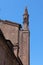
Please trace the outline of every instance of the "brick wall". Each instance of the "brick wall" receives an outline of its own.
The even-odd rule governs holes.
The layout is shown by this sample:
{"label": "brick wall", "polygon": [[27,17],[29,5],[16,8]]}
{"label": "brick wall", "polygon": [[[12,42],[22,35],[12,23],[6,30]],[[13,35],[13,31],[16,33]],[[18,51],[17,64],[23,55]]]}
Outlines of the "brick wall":
{"label": "brick wall", "polygon": [[14,45],[17,43],[18,43],[18,33],[19,27],[15,25],[15,26],[10,24],[6,24],[2,22],[0,22],[0,28],[2,31],[6,39],[10,40]]}

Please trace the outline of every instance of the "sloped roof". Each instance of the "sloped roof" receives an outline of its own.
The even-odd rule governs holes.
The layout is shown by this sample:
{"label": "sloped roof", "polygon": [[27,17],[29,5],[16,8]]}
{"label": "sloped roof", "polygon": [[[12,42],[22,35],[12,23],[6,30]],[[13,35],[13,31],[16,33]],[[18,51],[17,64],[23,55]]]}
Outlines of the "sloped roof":
{"label": "sloped roof", "polygon": [[19,26],[17,27],[22,28],[21,24],[20,24],[13,22],[6,20],[0,20],[0,22],[4,23],[5,24],[16,26]]}

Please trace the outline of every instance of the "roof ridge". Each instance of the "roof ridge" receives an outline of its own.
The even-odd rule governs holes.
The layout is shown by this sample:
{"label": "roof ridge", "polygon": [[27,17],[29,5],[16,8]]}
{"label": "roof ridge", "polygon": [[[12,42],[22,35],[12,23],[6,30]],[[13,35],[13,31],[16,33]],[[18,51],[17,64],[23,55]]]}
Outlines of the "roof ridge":
{"label": "roof ridge", "polygon": [[21,24],[14,22],[7,20],[0,20],[0,22],[2,22],[6,24],[12,25],[16,25],[19,26],[20,29],[22,27]]}

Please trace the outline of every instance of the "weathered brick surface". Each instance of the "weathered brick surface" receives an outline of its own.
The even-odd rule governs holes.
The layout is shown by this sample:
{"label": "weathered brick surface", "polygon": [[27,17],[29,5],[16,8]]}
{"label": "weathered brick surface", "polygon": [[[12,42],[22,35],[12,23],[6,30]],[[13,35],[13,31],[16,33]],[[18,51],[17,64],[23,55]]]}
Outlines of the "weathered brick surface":
{"label": "weathered brick surface", "polygon": [[[10,40],[14,45],[17,43],[18,43],[18,33],[19,27],[17,26],[12,25],[3,23],[4,22],[0,22],[0,28],[2,31],[6,39]],[[2,23],[2,24],[1,25],[1,23]]]}
{"label": "weathered brick surface", "polygon": [[7,42],[3,36],[2,37],[0,33],[0,65],[23,65],[21,64],[20,63],[14,54],[12,50],[9,46],[9,44],[7,44]]}
{"label": "weathered brick surface", "polygon": [[19,43],[20,41],[19,47],[20,45],[20,49],[19,52],[20,50],[19,55],[23,63],[23,65],[30,65],[30,57],[29,59],[30,55],[30,47],[29,49],[30,45],[30,40],[29,31],[24,31],[26,30],[20,32],[20,38]]}
{"label": "weathered brick surface", "polygon": [[[0,28],[2,31],[6,39],[10,40],[13,44],[14,45],[19,45],[19,56],[23,64],[24,65],[30,65],[30,38],[27,24],[25,25],[24,23],[24,29],[23,30],[19,30],[19,25],[17,25],[13,24],[13,25],[9,23],[10,24],[6,23],[1,22],[3,23],[1,23],[0,21]],[[7,60],[6,58],[7,63],[10,63],[6,65],[9,65],[13,63],[9,61],[11,61],[13,60],[9,58],[12,57],[8,55]],[[15,47],[14,50],[15,55],[17,56],[18,47]],[[16,65],[15,61],[14,60],[15,65]],[[7,50],[8,50],[8,49],[7,48]],[[9,52],[8,51],[8,53],[9,53]]]}
{"label": "weathered brick surface", "polygon": [[[8,47],[3,39],[0,39],[0,65],[17,65],[17,62],[15,62],[15,59],[12,53]],[[4,42],[4,43],[3,44],[3,42]],[[13,63],[13,61],[14,61],[14,62]]]}

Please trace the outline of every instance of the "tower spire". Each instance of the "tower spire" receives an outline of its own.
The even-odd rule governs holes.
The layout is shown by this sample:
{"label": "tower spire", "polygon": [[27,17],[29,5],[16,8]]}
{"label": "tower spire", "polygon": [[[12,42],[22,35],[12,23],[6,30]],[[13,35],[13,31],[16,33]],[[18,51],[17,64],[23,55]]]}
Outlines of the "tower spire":
{"label": "tower spire", "polygon": [[28,11],[26,6],[24,14],[27,15],[28,15]]}
{"label": "tower spire", "polygon": [[29,20],[29,16],[27,7],[26,6],[23,16],[23,21],[24,29],[27,29],[28,28]]}

